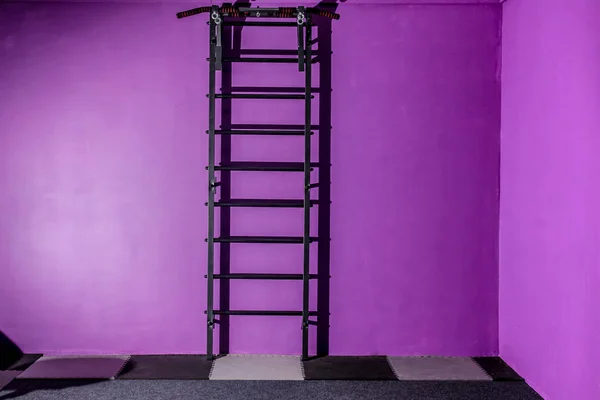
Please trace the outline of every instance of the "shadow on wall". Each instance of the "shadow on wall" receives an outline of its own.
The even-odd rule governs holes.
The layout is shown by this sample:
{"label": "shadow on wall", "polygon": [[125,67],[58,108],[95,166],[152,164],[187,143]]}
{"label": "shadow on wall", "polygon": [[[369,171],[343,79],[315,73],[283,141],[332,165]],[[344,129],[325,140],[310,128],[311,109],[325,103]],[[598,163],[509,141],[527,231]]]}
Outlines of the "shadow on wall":
{"label": "shadow on wall", "polygon": [[19,347],[7,336],[0,330],[0,371],[4,371],[9,370],[23,357],[23,353]]}

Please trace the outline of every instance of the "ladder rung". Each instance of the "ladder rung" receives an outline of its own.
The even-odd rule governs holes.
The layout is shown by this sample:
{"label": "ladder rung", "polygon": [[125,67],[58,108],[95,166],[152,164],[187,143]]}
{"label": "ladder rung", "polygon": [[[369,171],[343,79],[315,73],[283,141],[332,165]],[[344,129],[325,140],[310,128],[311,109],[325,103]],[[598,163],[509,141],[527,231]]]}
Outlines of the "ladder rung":
{"label": "ladder rung", "polygon": [[298,63],[298,58],[289,58],[259,57],[229,57],[227,58],[223,58],[222,62],[236,62],[257,63]]}
{"label": "ladder rung", "polygon": [[[216,94],[214,98],[229,99],[306,99],[306,95],[302,94],[269,94],[259,93],[261,94],[256,93],[250,94],[245,93],[243,94]],[[312,95],[311,98],[315,98]]]}
{"label": "ladder rung", "polygon": [[[304,136],[305,132],[302,130],[216,130],[214,134],[229,135],[269,135],[292,136]],[[210,133],[207,130],[206,133]],[[313,132],[310,133],[313,134]]]}
{"label": "ladder rung", "polygon": [[[251,316],[302,316],[304,312],[300,311],[280,311],[258,310],[216,310],[212,312],[216,315],[235,315],[244,316],[242,315]],[[313,311],[309,311],[309,316],[317,316],[317,312]]]}
{"label": "ladder rung", "polygon": [[[303,280],[303,274],[290,274],[268,273],[235,273],[233,274],[215,274],[214,277],[216,279],[229,279],[258,280]],[[317,279],[318,275],[316,274],[310,274],[308,279]]]}
{"label": "ladder rung", "polygon": [[[220,237],[214,238],[214,243],[270,243],[293,244],[303,244],[303,236],[230,236],[228,237]],[[309,237],[311,243],[317,241],[317,237]]]}
{"label": "ladder rung", "polygon": [[[219,207],[261,207],[284,208],[300,208],[304,206],[304,201],[300,199],[296,200],[297,199],[231,199],[229,200],[222,200],[214,202],[214,206]],[[316,204],[317,200],[310,200],[310,206]]]}
{"label": "ladder rung", "polygon": [[239,49],[238,52],[239,55],[268,56],[268,55],[281,56],[298,56],[298,50],[282,49],[260,49],[254,48],[252,49]]}
{"label": "ladder rung", "polygon": [[[304,163],[300,162],[231,162],[215,166],[215,170],[220,171],[264,171],[287,172],[300,172],[304,171]],[[317,167],[318,163],[311,163],[311,168]]]}
{"label": "ladder rung", "polygon": [[297,27],[297,22],[282,22],[252,21],[228,21],[226,20],[223,22],[224,26],[260,26],[281,27]]}
{"label": "ladder rung", "polygon": [[[268,129],[289,130],[305,130],[305,125],[283,124],[231,124],[229,127],[232,129],[252,129],[250,130],[259,129]],[[310,130],[318,130],[320,129],[319,125],[311,125]]]}
{"label": "ladder rung", "polygon": [[[306,88],[302,87],[253,87],[249,86],[247,87],[239,86],[241,87],[231,87],[230,90],[231,92],[246,93],[305,93]],[[318,93],[321,89],[317,87],[314,87],[310,89],[312,93]]]}

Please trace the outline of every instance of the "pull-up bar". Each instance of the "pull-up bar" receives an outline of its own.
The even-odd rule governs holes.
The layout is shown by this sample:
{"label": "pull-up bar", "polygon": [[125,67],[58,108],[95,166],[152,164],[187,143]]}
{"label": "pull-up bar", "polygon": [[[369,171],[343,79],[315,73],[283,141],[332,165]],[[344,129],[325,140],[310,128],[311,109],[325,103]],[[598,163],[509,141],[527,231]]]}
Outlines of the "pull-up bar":
{"label": "pull-up bar", "polygon": [[[283,18],[292,18],[297,16],[298,10],[297,8],[290,7],[268,8],[255,8],[245,7],[223,6],[218,9],[222,15],[236,17],[260,17]],[[179,19],[199,14],[212,12],[212,6],[205,6],[184,11],[176,14]],[[339,14],[325,10],[314,8],[307,8],[304,12],[315,15],[331,19],[339,20],[340,16]]]}

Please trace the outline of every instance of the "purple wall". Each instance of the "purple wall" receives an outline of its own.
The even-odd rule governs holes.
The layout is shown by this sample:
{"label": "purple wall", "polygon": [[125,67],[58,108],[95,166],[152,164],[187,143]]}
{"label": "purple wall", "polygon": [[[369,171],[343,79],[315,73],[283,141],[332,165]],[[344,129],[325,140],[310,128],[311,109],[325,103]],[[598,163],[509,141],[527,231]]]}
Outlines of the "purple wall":
{"label": "purple wall", "polygon": [[597,21],[600,11],[598,0],[510,0],[505,4],[503,24],[502,123],[502,181],[500,239],[500,354],[548,400],[598,400],[600,396],[597,361],[600,357],[600,260],[599,256],[600,220],[600,163],[597,152],[600,147],[600,117],[597,110],[600,99],[600,32]]}
{"label": "purple wall", "polygon": [[[0,269],[5,286],[0,296],[0,328],[26,351],[72,353],[172,353],[205,351],[205,275],[206,189],[207,65],[206,26],[201,18],[177,21],[173,15],[190,4],[32,4],[4,3],[0,5],[0,165]],[[393,13],[382,6],[341,5],[342,19],[334,24],[332,147],[331,351],[335,354],[399,354],[484,355],[497,354],[499,114],[498,56],[500,8],[496,5],[460,6],[398,6]],[[232,353],[299,353],[300,347],[299,320],[237,317],[232,323]],[[235,282],[231,307],[301,307],[301,289],[297,282]],[[233,270],[300,271],[301,247],[242,245],[233,248]],[[233,233],[297,234],[303,228],[300,211],[233,210]],[[234,158],[263,160],[300,160],[303,149],[297,138],[236,138],[233,147]],[[302,176],[249,174],[234,176],[234,196],[297,196],[302,194]],[[235,69],[235,85],[300,85],[303,79],[292,64],[266,68],[255,65]],[[278,114],[278,120],[271,119],[251,101],[234,103],[234,122],[301,122],[302,104],[260,103]],[[269,35],[251,28],[244,33],[244,47],[294,48],[295,38],[293,30]]]}

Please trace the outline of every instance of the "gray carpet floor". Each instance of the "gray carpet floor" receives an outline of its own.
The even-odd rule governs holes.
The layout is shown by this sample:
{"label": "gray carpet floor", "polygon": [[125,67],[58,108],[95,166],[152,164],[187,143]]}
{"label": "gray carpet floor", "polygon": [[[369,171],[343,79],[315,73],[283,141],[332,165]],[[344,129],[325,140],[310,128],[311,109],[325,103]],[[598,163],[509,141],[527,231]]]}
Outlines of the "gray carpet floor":
{"label": "gray carpet floor", "polygon": [[16,399],[23,400],[150,400],[176,399],[211,400],[229,400],[296,399],[329,400],[338,399],[351,400],[378,399],[413,400],[541,400],[539,396],[523,382],[437,381],[252,381],[179,381],[159,380],[149,381],[143,380],[123,381],[60,381],[16,380],[0,392],[0,400]]}

